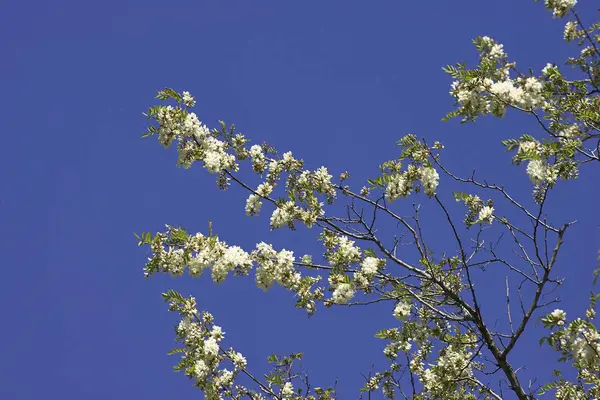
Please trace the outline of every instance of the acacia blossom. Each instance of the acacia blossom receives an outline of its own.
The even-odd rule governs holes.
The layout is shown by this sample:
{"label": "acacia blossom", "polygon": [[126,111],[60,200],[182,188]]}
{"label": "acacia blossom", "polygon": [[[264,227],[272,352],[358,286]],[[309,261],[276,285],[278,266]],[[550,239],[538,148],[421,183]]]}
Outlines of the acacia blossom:
{"label": "acacia blossom", "polygon": [[548,169],[546,164],[541,160],[531,160],[527,166],[526,171],[531,180],[535,184],[540,184],[546,181],[548,177]]}
{"label": "acacia blossom", "polygon": [[494,218],[493,211],[494,213],[494,207],[486,206],[484,206],[480,211],[479,213],[478,220],[482,222],[486,222],[491,225]]}
{"label": "acacia blossom", "polygon": [[434,168],[430,167],[420,167],[419,172],[423,189],[427,196],[431,197],[435,195],[436,188],[439,184],[439,174]]}
{"label": "acacia blossom", "polygon": [[576,5],[577,0],[545,0],[545,4],[547,8],[553,11],[553,17],[561,17],[565,15],[568,11]]}
{"label": "acacia blossom", "polygon": [[347,283],[341,283],[336,286],[334,291],[332,295],[332,299],[334,303],[339,304],[344,304],[348,303],[348,301],[352,299],[355,293],[354,289],[353,289],[351,284]]}
{"label": "acacia blossom", "polygon": [[563,310],[559,309],[556,309],[549,315],[556,321],[557,325],[564,325],[564,323],[566,319],[566,314]]}
{"label": "acacia blossom", "polygon": [[196,102],[193,96],[187,91],[183,91],[182,95],[182,99],[184,103],[187,107],[192,107],[194,106]]}
{"label": "acacia blossom", "polygon": [[391,179],[387,186],[385,196],[388,201],[392,201],[397,199],[401,197],[406,197],[411,193],[413,185],[412,182],[407,180],[403,174],[397,174],[391,175]]}
{"label": "acacia blossom", "polygon": [[398,302],[395,307],[393,313],[394,317],[401,321],[405,320],[408,316],[410,316],[411,309],[412,307],[410,303],[400,302]]}
{"label": "acacia blossom", "polygon": [[258,214],[262,205],[262,204],[261,200],[259,196],[255,194],[251,194],[248,198],[246,202],[245,211],[246,215],[251,216],[259,215]]}

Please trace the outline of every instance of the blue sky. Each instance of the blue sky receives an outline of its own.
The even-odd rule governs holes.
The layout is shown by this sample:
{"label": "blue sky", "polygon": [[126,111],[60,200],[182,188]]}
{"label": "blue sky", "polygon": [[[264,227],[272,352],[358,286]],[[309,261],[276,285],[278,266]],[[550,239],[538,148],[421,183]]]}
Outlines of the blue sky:
{"label": "blue sky", "polygon": [[[541,135],[530,120],[511,112],[504,121],[488,118],[471,125],[439,121],[453,104],[448,92],[451,80],[440,70],[443,65],[465,60],[474,65],[477,55],[470,39],[483,34],[497,39],[522,68],[542,69],[548,61],[558,63],[578,50],[561,43],[563,24],[533,1],[511,0],[500,2],[391,1],[179,1],[10,1],[0,4],[0,34],[3,131],[8,142],[0,147],[0,240],[4,265],[0,288],[4,327],[0,332],[0,397],[10,399],[61,398],[65,399],[194,398],[199,395],[183,375],[171,372],[176,358],[165,355],[174,344],[172,326],[177,319],[169,313],[159,294],[170,287],[196,297],[201,308],[210,310],[227,335],[225,344],[242,351],[255,371],[264,372],[268,354],[305,351],[305,367],[313,373],[315,383],[324,386],[338,380],[340,398],[353,398],[373,363],[381,363],[383,343],[372,336],[376,330],[394,326],[390,308],[321,310],[309,321],[302,311],[294,309],[292,295],[276,289],[265,293],[254,287],[252,279],[231,279],[217,288],[206,275],[199,279],[160,277],[144,280],[142,269],[148,253],[137,247],[133,232],[162,230],[165,223],[205,232],[209,218],[222,239],[250,250],[262,239],[293,250],[299,255],[320,252],[315,231],[269,233],[267,217],[253,220],[244,216],[245,193],[235,188],[225,193],[217,191],[213,177],[198,167],[186,170],[176,168],[176,151],[166,151],[153,140],[140,140],[147,122],[142,115],[158,89],[188,90],[197,97],[196,114],[212,128],[222,118],[258,143],[264,140],[305,160],[308,169],[326,165],[336,175],[347,169],[354,175],[351,183],[360,189],[365,179],[376,174],[379,163],[399,155],[395,141],[408,132],[445,143],[444,162],[463,176],[477,168],[479,176],[506,184],[529,205],[531,186],[521,168],[512,166],[499,141],[525,133]],[[566,312],[582,311],[596,257],[599,240],[597,202],[598,167],[584,169],[579,180],[560,185],[548,206],[556,223],[579,219],[569,236],[556,272],[568,278],[560,293]],[[515,351],[516,357],[551,359],[538,349],[536,337],[530,337]],[[446,250],[438,220],[424,217],[436,249]],[[524,371],[524,377],[544,379],[548,364]],[[481,281],[490,290],[503,288],[503,278]],[[593,3],[583,0],[579,4],[590,22]],[[433,206],[421,195],[424,213]],[[487,310],[501,318],[504,308]],[[442,176],[440,192],[448,180]]]}

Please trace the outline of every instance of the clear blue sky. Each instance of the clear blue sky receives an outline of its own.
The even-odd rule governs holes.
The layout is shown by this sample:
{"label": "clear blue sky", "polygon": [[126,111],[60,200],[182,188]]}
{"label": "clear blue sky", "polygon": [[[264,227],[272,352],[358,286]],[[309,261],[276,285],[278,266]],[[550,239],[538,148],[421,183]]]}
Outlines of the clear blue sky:
{"label": "clear blue sky", "polygon": [[[448,93],[450,81],[440,67],[463,59],[474,65],[476,53],[470,39],[479,34],[497,38],[522,68],[542,69],[548,61],[560,62],[578,50],[561,43],[563,24],[533,1],[338,1],[114,1],[4,1],[0,4],[1,98],[3,144],[0,149],[0,248],[3,254],[0,301],[4,308],[0,338],[0,399],[126,399],[200,398],[185,377],[170,370],[176,359],[165,354],[173,346],[175,316],[169,313],[159,294],[169,288],[195,295],[201,308],[209,309],[227,334],[225,341],[247,355],[251,368],[264,372],[267,354],[304,351],[315,384],[329,385],[338,377],[341,398],[353,398],[372,363],[381,363],[384,343],[372,337],[375,330],[394,326],[390,308],[321,310],[310,320],[293,306],[293,296],[278,289],[265,294],[253,285],[253,278],[231,279],[217,288],[205,274],[201,279],[158,277],[145,281],[142,272],[147,253],[136,246],[133,232],[162,230],[165,223],[185,226],[191,231],[205,231],[209,218],[222,239],[250,250],[261,239],[294,250],[297,255],[320,252],[311,232],[278,235],[268,231],[268,217],[254,220],[244,217],[244,193],[236,188],[225,194],[215,188],[214,177],[197,167],[189,170],[176,169],[176,151],[164,151],[155,140],[140,140],[147,122],[141,114],[150,105],[157,90],[166,87],[193,92],[197,99],[197,115],[212,128],[219,118],[232,123],[256,142],[266,140],[281,150],[291,150],[312,169],[324,164],[336,175],[347,168],[356,177],[351,183],[360,188],[363,179],[375,175],[378,163],[397,156],[396,140],[407,132],[446,143],[445,162],[463,176],[476,167],[483,178],[507,183],[529,205],[531,187],[522,169],[513,166],[498,141],[527,132],[540,136],[532,123],[512,113],[503,121],[488,118],[474,125],[439,122],[453,103]],[[557,223],[580,220],[570,233],[557,271],[569,279],[560,293],[567,312],[584,311],[574,305],[586,298],[599,244],[598,167],[583,169],[580,180],[559,186],[549,206]],[[535,338],[526,339],[514,356],[548,358],[539,351]],[[433,241],[442,236],[434,220],[426,222]],[[531,368],[522,375],[529,378],[547,373],[546,363],[539,373]],[[580,0],[580,8],[593,10],[593,1]],[[492,288],[503,288],[503,279],[485,283]],[[501,318],[505,309],[487,310]],[[448,180],[442,176],[440,193]],[[445,250],[443,240],[434,247]]]}

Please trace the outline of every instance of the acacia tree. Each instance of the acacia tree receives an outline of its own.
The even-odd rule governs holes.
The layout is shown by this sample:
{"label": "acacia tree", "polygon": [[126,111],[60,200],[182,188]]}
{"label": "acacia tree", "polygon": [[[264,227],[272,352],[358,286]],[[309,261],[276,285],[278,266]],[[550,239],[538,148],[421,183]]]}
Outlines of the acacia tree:
{"label": "acacia tree", "polygon": [[[540,125],[536,136],[526,134],[500,142],[513,154],[512,162],[523,168],[533,184],[533,207],[528,207],[505,186],[455,174],[444,165],[441,142],[429,143],[409,134],[398,141],[400,157],[381,163],[381,174],[359,189],[350,187],[348,171],[335,180],[326,167],[310,170],[290,152],[280,153],[267,143],[249,145],[250,140],[222,121],[218,129],[208,129],[191,110],[196,103],[190,93],[164,89],[156,97],[172,104],[152,106],[146,115],[153,122],[145,136],[156,136],[165,148],[177,142],[179,165],[188,168],[198,161],[217,178],[217,186],[224,190],[233,183],[247,189],[246,214],[253,217],[269,211],[271,229],[292,229],[301,224],[317,230],[325,250],[319,260],[308,255],[296,259],[293,252],[262,242],[249,252],[221,240],[212,232],[191,234],[181,227],[166,226],[166,232],[140,234],[139,245],[149,245],[152,254],[145,268],[146,276],[162,273],[197,276],[209,268],[214,282],[220,283],[232,272],[238,276],[255,274],[257,287],[267,290],[275,283],[294,293],[297,307],[312,315],[319,305],[328,307],[390,302],[399,325],[375,332],[386,343],[383,351],[391,364],[366,380],[363,392],[381,391],[386,398],[435,399],[531,399],[553,392],[557,399],[600,399],[600,334],[594,324],[596,297],[593,293],[579,318],[568,319],[565,312],[552,306],[552,294],[562,282],[554,273],[571,221],[555,221],[546,215],[544,206],[558,182],[577,178],[580,168],[600,161],[600,24],[584,27],[574,8],[576,0],[546,0],[546,6],[556,18],[565,18],[564,39],[580,47],[580,55],[566,60],[567,69],[550,63],[538,74],[518,70],[501,45],[487,36],[474,39],[480,63],[472,68],[464,64],[446,66],[444,70],[454,79],[450,92],[457,102],[446,118],[460,117],[466,123],[488,114],[501,118],[509,108],[527,115]],[[192,379],[208,399],[335,399],[335,389],[310,386],[308,378],[293,362],[303,356],[297,352],[286,357],[270,356],[273,371],[263,377],[254,376],[243,354],[224,346],[224,334],[209,312],[198,310],[195,300],[171,290],[163,294],[170,310],[182,316],[175,333],[182,346],[172,351],[183,356],[176,367]],[[535,388],[524,384],[510,358],[519,341],[535,319],[541,319],[548,333],[539,341],[565,363],[554,380]],[[397,204],[410,197],[435,205],[452,237],[441,254],[434,252],[426,241],[417,206],[409,217],[397,212]],[[474,280],[486,278],[481,272],[492,267],[506,271],[506,323],[496,324],[482,312],[484,299]],[[452,196],[465,207],[458,217],[437,193],[440,174],[465,188]],[[260,179],[259,185],[241,179],[239,169],[245,162]],[[395,224],[395,235],[383,238],[377,227],[388,222]],[[511,248],[500,247],[492,235],[508,236]],[[251,385],[238,383],[241,376]]]}

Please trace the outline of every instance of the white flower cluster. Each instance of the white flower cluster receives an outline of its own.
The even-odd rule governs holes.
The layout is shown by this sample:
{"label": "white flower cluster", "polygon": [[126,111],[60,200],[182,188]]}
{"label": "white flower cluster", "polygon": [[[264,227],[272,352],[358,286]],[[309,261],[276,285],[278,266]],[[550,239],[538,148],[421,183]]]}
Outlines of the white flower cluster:
{"label": "white flower cluster", "polygon": [[597,365],[600,360],[600,335],[598,331],[592,329],[580,328],[578,332],[580,334],[572,341],[571,348],[575,361],[582,365]]}
{"label": "white flower cluster", "polygon": [[412,192],[413,186],[413,182],[407,179],[406,178],[406,174],[398,173],[391,176],[391,179],[386,188],[385,196],[388,201],[393,201],[401,197],[406,197]]}
{"label": "white flower cluster", "polygon": [[549,316],[552,320],[554,322],[559,326],[563,326],[566,319],[566,314],[563,310],[559,309],[555,309]]}
{"label": "white flower cluster", "polygon": [[334,186],[331,181],[332,177],[329,173],[326,167],[323,166],[313,172],[305,170],[299,175],[297,182],[297,189],[302,192],[307,190],[314,191],[321,194],[325,194],[330,202],[336,197],[336,191]]}
{"label": "white flower cluster", "polygon": [[292,252],[287,250],[277,251],[270,245],[263,242],[258,243],[255,250],[249,254],[237,246],[229,246],[215,237],[206,237],[199,233],[190,237],[174,246],[173,237],[179,237],[182,231],[174,228],[168,227],[170,235],[159,233],[153,238],[151,246],[153,254],[146,265],[145,272],[147,276],[157,272],[166,272],[175,275],[183,274],[187,265],[191,276],[200,276],[204,269],[210,268],[213,281],[217,283],[223,282],[231,270],[237,275],[248,275],[255,262],[258,266],[255,271],[257,286],[264,290],[269,289],[275,281],[283,287],[296,293],[299,297],[298,304],[310,313],[314,312],[316,301],[323,299],[323,288],[312,289],[313,285],[319,281],[320,277],[303,277],[294,267],[295,258]]}
{"label": "white flower cluster", "polygon": [[581,368],[598,368],[600,361],[600,333],[594,327],[581,324],[582,320],[578,319],[563,331],[559,342],[562,353],[568,353],[572,356],[574,361],[578,363]]}
{"label": "white flower cluster", "polygon": [[553,73],[557,73],[559,72],[557,67],[554,65],[550,63],[547,63],[545,67],[541,71],[543,75],[548,76],[552,75]]}
{"label": "white flower cluster", "polygon": [[292,399],[295,394],[293,386],[291,382],[287,382],[282,386],[280,395],[282,399],[283,400],[288,400]]}
{"label": "white flower cluster", "polygon": [[439,184],[439,175],[437,171],[433,167],[427,166],[421,166],[419,169],[421,183],[425,192],[427,196],[431,197],[435,195],[436,189]]}
{"label": "white flower cluster", "polygon": [[493,213],[494,211],[494,207],[486,206],[485,206],[479,211],[478,220],[480,222],[485,222],[489,224],[492,224],[494,217]]}
{"label": "white flower cluster", "polygon": [[255,194],[251,194],[248,198],[246,202],[245,211],[247,216],[253,216],[258,215],[259,212],[262,205],[261,199],[260,196],[259,196]]}
{"label": "white flower cluster", "polygon": [[409,303],[404,302],[400,301],[396,305],[393,312],[394,317],[401,321],[403,321],[410,316],[411,308],[412,310],[412,305]]}
{"label": "white flower cluster", "polygon": [[[523,109],[528,111],[543,107],[546,103],[543,90],[544,86],[536,77],[525,77],[521,76],[512,80],[510,76],[511,69],[515,68],[515,62],[509,62],[502,45],[497,43],[489,37],[484,37],[474,40],[480,52],[480,65],[472,71],[468,71],[463,67],[450,69],[446,71],[456,80],[452,83],[450,93],[456,100],[459,109],[448,115],[453,116],[461,115],[470,121],[480,115],[491,113],[496,116],[502,117],[506,111],[507,107],[512,106]],[[476,77],[465,74],[467,72],[476,72]]]}
{"label": "white flower cluster", "polygon": [[278,203],[270,218],[271,230],[287,226],[295,230],[294,222],[300,221],[310,228],[324,214],[323,203],[318,200],[313,191],[326,195],[328,202],[332,202],[336,195],[335,187],[331,182],[332,177],[324,166],[313,172],[305,170],[299,174],[295,174],[302,166],[302,161],[295,159],[289,151],[283,155],[282,160],[271,160],[268,166],[267,180],[259,186],[254,194],[249,197],[246,203],[246,215],[257,215],[262,204],[259,197],[267,198],[272,191],[279,177],[283,171],[289,171],[290,175],[286,183],[289,192],[294,194],[294,200]]}
{"label": "white flower cluster", "polygon": [[264,155],[262,147],[258,145],[252,145],[249,151],[252,160],[253,170],[257,173],[263,173],[266,167],[265,155]]}
{"label": "white flower cluster", "polygon": [[485,36],[481,38],[482,45],[484,45],[481,52],[481,56],[482,60],[488,59],[492,61],[496,62],[503,59],[507,56],[503,49],[503,45],[495,42],[492,38]]}
{"label": "white flower cluster", "polygon": [[528,110],[532,110],[541,106],[544,104],[544,99],[542,93],[543,85],[534,77],[529,77],[527,78],[519,78],[516,82],[510,79],[494,82],[490,87],[490,92],[496,96],[502,101],[514,106],[516,106]]}
{"label": "white flower cluster", "polygon": [[522,141],[519,143],[519,147],[518,151],[517,156],[536,155],[540,153],[541,149],[541,145],[536,141]]}
{"label": "white flower cluster", "polygon": [[[179,142],[178,150],[179,154],[178,164],[188,169],[194,161],[201,160],[208,171],[212,173],[220,172],[225,169],[237,170],[238,166],[234,155],[227,153],[228,144],[210,135],[208,128],[202,124],[194,113],[170,106],[162,106],[157,108],[155,118],[159,125],[158,129],[159,141],[163,146],[168,147],[176,138]],[[190,93],[184,92],[184,103],[189,107],[196,103]]]}
{"label": "white flower cluster", "polygon": [[218,283],[222,282],[227,276],[229,272],[237,269],[247,273],[252,267],[252,260],[249,254],[238,246],[230,246],[225,249],[220,257],[212,264],[212,277],[215,282]]}
{"label": "white flower cluster", "polygon": [[551,329],[558,328],[546,340],[555,350],[559,352],[564,360],[573,360],[572,366],[576,368],[578,381],[587,385],[592,385],[586,388],[582,385],[562,380],[554,382],[557,398],[582,399],[597,398],[600,393],[600,382],[598,378],[600,374],[600,333],[591,320],[595,317],[594,302],[586,312],[586,320],[578,318],[566,325],[566,314],[563,310],[557,309],[543,318],[542,321],[546,327]]}
{"label": "white flower cluster", "polygon": [[548,9],[553,11],[553,17],[560,17],[564,16],[567,12],[575,6],[578,0],[545,0],[545,4]]}
{"label": "white flower cluster", "polygon": [[195,99],[194,98],[188,91],[184,91],[182,94],[182,99],[184,103],[187,107],[193,107],[196,103]]}
{"label": "white flower cluster", "polygon": [[568,126],[559,133],[560,138],[563,139],[572,139],[577,138],[580,134],[579,126],[577,124],[573,124]]}
{"label": "white flower cluster", "polygon": [[565,24],[563,36],[566,41],[569,42],[578,38],[582,34],[578,31],[577,27],[577,23],[574,21],[569,21]]}
{"label": "white flower cluster", "polygon": [[365,290],[369,290],[369,288],[375,277],[379,269],[385,264],[385,260],[374,257],[367,257],[360,263],[360,269],[354,273],[354,281],[357,286],[358,287]]}
{"label": "white flower cluster", "polygon": [[479,196],[475,195],[467,195],[462,199],[468,208],[467,213],[465,217],[465,223],[467,226],[478,223],[485,223],[492,224],[494,218],[494,214],[495,210],[491,201],[489,200],[484,204],[483,200]]}
{"label": "white flower cluster", "polygon": [[[150,274],[156,271],[170,273],[176,276],[183,274],[186,266],[188,266],[190,274],[195,277],[200,276],[204,269],[208,268],[212,269],[212,278],[217,283],[224,280],[230,270],[236,270],[247,273],[251,266],[251,260],[248,254],[236,246],[229,247],[224,243],[215,238],[208,238],[199,233],[189,238],[178,247],[169,244],[168,235],[158,233],[151,244],[153,254],[146,266],[146,274]],[[171,233],[179,231],[167,226]]]}
{"label": "white flower cluster", "polygon": [[[219,343],[224,339],[224,333],[220,326],[214,325],[212,315],[206,312],[201,315],[196,308],[196,303],[194,297],[184,298],[177,294],[169,293],[170,310],[179,312],[182,318],[176,328],[177,338],[185,346],[177,351],[182,353],[182,359],[176,368],[184,370],[186,374],[195,380],[196,384],[205,394],[207,398],[221,399],[220,393],[231,388],[238,373],[246,368],[246,359],[242,354],[230,349],[226,351],[221,349]],[[220,363],[228,359],[234,367],[233,372],[225,368],[219,369]],[[245,390],[240,385],[239,389]]]}
{"label": "white flower cluster", "polygon": [[207,137],[202,143],[201,147],[204,156],[203,159],[205,168],[212,173],[216,173],[226,169],[230,169],[237,170],[237,165],[235,161],[235,156],[230,154],[226,153],[226,143],[213,137]]}
{"label": "white flower cluster", "polygon": [[354,245],[356,243],[345,236],[337,236],[334,240],[333,247],[337,247],[336,249],[330,252],[326,253],[326,257],[332,266],[346,267],[352,264],[360,261],[361,253],[360,248]]}
{"label": "white flower cluster", "polygon": [[341,282],[331,286],[335,288],[332,295],[332,301],[337,304],[346,304],[354,297],[355,291],[351,283]]}
{"label": "white flower cluster", "polygon": [[444,393],[455,391],[460,383],[465,382],[464,380],[472,376],[471,358],[472,354],[464,349],[457,348],[451,344],[439,352],[438,362],[427,369],[422,368],[417,368],[417,375],[428,393],[435,398]]}
{"label": "white flower cluster", "polygon": [[491,79],[487,79],[484,84],[476,88],[472,88],[459,81],[452,81],[450,93],[456,99],[462,110],[469,110],[469,112],[475,115],[480,114],[487,114],[490,110],[490,102],[482,93],[493,84]]}
{"label": "white flower cluster", "polygon": [[284,226],[293,226],[294,220],[300,217],[301,209],[292,201],[288,201],[274,210],[270,219],[270,225],[272,229],[280,228]]}
{"label": "white flower cluster", "polygon": [[278,252],[269,244],[262,242],[257,244],[256,249],[252,254],[253,259],[261,266],[256,271],[256,281],[258,287],[266,291],[276,282],[282,286],[289,288],[296,288],[299,286],[301,277],[299,273],[295,271],[294,266],[295,257],[293,256],[293,252],[284,249]]}
{"label": "white flower cluster", "polygon": [[530,179],[534,184],[539,185],[546,183],[551,185],[555,183],[558,177],[557,171],[549,164],[542,160],[531,160],[527,166],[526,171]]}
{"label": "white flower cluster", "polygon": [[400,340],[398,341],[394,341],[387,344],[383,352],[386,357],[390,359],[397,359],[399,351],[408,352],[413,347],[409,340]]}

